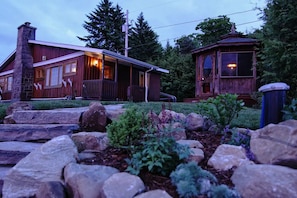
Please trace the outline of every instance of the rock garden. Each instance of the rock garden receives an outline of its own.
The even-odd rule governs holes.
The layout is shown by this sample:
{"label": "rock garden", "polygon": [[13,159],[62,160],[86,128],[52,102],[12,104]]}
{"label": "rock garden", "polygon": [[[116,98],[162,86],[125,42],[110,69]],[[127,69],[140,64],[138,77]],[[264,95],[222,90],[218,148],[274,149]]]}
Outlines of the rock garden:
{"label": "rock garden", "polygon": [[25,103],[13,108],[0,126],[0,140],[11,145],[16,142],[33,143],[39,144],[25,152],[20,150],[13,154],[4,153],[0,143],[1,157],[7,160],[0,160],[3,167],[9,164],[16,164],[3,175],[2,197],[9,197],[297,197],[297,132],[297,121],[292,119],[276,124],[270,124],[260,129],[254,130],[243,128],[228,128],[230,122],[243,107],[243,102],[236,100],[235,96],[228,94],[202,102],[199,106],[199,113],[191,113],[187,115],[173,111],[163,106],[162,111],[158,114],[152,111],[145,113],[136,108],[123,108],[123,105],[103,105],[98,102],[91,103],[89,107],[64,110],[41,111],[31,110]]}

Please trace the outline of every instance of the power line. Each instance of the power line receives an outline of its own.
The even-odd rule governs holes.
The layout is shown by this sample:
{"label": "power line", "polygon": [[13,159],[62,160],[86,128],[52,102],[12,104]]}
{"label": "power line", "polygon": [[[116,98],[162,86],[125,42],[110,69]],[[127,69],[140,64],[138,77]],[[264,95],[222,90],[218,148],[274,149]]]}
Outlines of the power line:
{"label": "power line", "polygon": [[[197,22],[203,21],[205,19],[198,19],[200,20],[196,20],[184,22],[168,25],[160,26],[152,28],[153,29],[158,29],[170,27],[175,26],[187,24]],[[226,16],[234,15],[239,14],[250,12],[255,10],[254,9],[250,9],[250,10],[243,11],[231,13],[230,14],[226,14]]]}
{"label": "power line", "polygon": [[[244,23],[236,24],[236,28],[238,26],[254,23],[262,21],[260,20],[256,20],[254,21],[246,22]],[[180,38],[180,37],[181,36],[177,37],[161,40],[159,42],[167,41],[172,40],[174,40]]]}

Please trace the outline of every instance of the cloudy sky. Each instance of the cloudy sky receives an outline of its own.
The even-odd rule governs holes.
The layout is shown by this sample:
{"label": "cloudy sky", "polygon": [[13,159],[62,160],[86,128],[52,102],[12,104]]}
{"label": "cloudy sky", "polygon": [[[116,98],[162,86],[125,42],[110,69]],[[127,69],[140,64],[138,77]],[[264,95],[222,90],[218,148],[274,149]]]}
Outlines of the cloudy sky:
{"label": "cloudy sky", "polygon": [[[260,11],[253,8],[258,7],[263,9],[266,5],[266,0],[148,0],[111,0],[115,6],[117,3],[122,8],[124,12],[129,11],[129,20],[134,23],[139,15],[142,11],[145,19],[156,33],[159,35],[159,41],[164,45],[168,40],[172,45],[176,38],[196,32],[195,27],[206,18],[214,18],[220,15],[226,15],[231,18],[231,21],[237,23],[237,30],[244,33],[253,31],[255,28],[259,28],[263,23],[259,18]],[[37,28],[36,36],[36,40],[70,44],[84,46],[85,44],[77,39],[77,36],[84,36],[88,35],[82,25],[86,19],[86,15],[92,12],[100,2],[102,0],[52,0],[48,1],[42,0],[1,0],[0,25],[0,64],[9,56],[16,46],[17,27],[25,22],[31,22],[31,25]]]}

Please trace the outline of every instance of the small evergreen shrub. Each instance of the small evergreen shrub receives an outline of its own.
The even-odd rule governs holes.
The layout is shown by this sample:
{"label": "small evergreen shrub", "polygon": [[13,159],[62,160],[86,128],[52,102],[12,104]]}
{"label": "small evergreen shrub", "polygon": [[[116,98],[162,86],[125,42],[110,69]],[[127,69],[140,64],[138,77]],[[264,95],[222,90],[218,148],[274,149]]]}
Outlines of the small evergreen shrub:
{"label": "small evergreen shrub", "polygon": [[202,115],[206,116],[215,123],[216,123],[220,132],[228,125],[229,125],[234,118],[238,116],[238,114],[244,107],[244,102],[241,100],[237,100],[238,95],[234,94],[223,94],[219,95],[215,98],[208,98],[207,100],[201,101],[198,105],[198,113]]}
{"label": "small evergreen shrub", "polygon": [[135,108],[130,108],[125,111],[125,113],[120,116],[118,120],[113,122],[106,127],[108,137],[112,146],[119,148],[126,148],[139,144],[143,135],[144,135],[144,130],[143,128],[147,126],[147,119],[143,114],[142,112]]}
{"label": "small evergreen shrub", "polygon": [[202,195],[206,195],[209,197],[223,197],[221,198],[230,197],[235,198],[239,196],[232,196],[234,195],[238,195],[236,191],[230,189],[224,185],[217,186],[217,180],[215,176],[211,173],[203,169],[194,162],[190,162],[185,164],[181,164],[170,174],[171,182],[177,187],[177,191],[180,197],[188,198],[195,197]]}
{"label": "small evergreen shrub", "polygon": [[227,186],[223,184],[222,185],[214,186],[212,186],[209,193],[208,192],[208,197],[215,198],[240,198],[240,196],[238,192],[232,189],[231,189]]}

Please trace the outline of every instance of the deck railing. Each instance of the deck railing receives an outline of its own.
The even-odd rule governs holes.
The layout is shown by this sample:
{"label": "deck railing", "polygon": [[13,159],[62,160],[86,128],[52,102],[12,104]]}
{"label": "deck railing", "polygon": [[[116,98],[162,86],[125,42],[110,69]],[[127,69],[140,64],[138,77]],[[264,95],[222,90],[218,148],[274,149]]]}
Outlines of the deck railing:
{"label": "deck railing", "polygon": [[117,97],[117,83],[112,81],[106,80],[84,80],[83,83],[83,94],[82,94],[84,98],[92,99],[107,100],[115,100]]}

